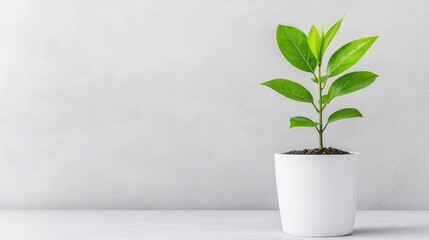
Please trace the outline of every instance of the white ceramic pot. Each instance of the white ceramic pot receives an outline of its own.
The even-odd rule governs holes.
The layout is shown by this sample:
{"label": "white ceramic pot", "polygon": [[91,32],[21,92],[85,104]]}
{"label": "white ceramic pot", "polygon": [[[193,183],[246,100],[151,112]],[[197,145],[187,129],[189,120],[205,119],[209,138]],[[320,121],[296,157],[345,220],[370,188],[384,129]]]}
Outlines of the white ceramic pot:
{"label": "white ceramic pot", "polygon": [[358,180],[358,160],[359,154],[354,153],[347,155],[299,155],[275,154],[275,166],[278,197],[283,231],[291,235],[313,237],[324,237],[348,235],[353,232],[357,202]]}

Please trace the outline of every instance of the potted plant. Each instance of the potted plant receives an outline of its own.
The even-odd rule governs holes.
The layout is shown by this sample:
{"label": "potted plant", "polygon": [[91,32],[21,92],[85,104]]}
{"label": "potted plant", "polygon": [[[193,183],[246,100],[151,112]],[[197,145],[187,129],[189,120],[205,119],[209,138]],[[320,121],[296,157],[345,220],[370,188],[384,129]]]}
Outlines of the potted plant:
{"label": "potted plant", "polygon": [[307,36],[300,29],[290,26],[278,25],[276,36],[278,46],[281,53],[291,65],[310,74],[310,78],[317,86],[317,99],[303,86],[293,81],[279,78],[262,83],[273,90],[290,99],[306,103],[316,111],[318,120],[313,120],[308,117],[297,116],[290,118],[290,128],[304,127],[315,128],[318,134],[319,148],[275,154],[275,167],[278,198],[283,230],[289,234],[299,236],[323,237],[347,235],[353,231],[355,218],[358,186],[358,153],[324,147],[323,134],[333,122],[349,118],[362,117],[360,111],[355,108],[346,108],[335,111],[324,122],[324,115],[329,104],[336,98],[362,89],[373,83],[379,75],[366,71],[356,71],[344,74],[344,72],[356,64],[373,44],[378,36],[368,37],[349,42],[334,52],[327,62],[326,69],[322,68],[324,53],[340,28],[342,18],[325,33],[323,29],[319,32],[313,24]]}

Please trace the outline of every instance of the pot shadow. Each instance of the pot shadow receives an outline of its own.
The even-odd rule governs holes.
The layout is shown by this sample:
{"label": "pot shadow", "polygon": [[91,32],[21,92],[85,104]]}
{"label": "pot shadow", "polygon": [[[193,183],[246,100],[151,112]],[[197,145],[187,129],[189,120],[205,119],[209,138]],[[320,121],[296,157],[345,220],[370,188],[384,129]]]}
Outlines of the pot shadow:
{"label": "pot shadow", "polygon": [[375,237],[383,237],[383,238],[391,236],[411,236],[415,234],[420,234],[424,233],[429,234],[429,230],[428,226],[388,226],[384,227],[366,227],[356,228],[353,233],[347,236],[365,237],[369,237],[369,239]]}

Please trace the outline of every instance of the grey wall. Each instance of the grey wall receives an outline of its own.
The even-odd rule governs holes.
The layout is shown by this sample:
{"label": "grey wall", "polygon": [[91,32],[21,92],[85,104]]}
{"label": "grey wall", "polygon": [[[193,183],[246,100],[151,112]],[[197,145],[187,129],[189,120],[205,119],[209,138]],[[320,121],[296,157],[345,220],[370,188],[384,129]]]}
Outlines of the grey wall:
{"label": "grey wall", "polygon": [[307,32],[313,22],[328,27],[347,13],[342,27],[328,54],[350,40],[371,35],[381,35],[375,45],[353,70],[371,70],[381,75],[375,84],[362,92],[336,99],[327,111],[331,112],[341,107],[358,107],[366,117],[337,123],[326,131],[326,145],[362,152],[362,167],[359,206],[363,209],[429,209],[429,131],[427,127],[429,96],[429,1],[362,1],[259,1],[255,0],[109,1],[5,1],[0,2],[0,208],[55,208],[232,209],[277,209],[272,152],[317,146],[316,132],[306,129],[288,130],[288,117],[299,114],[313,114],[310,105],[288,101],[258,83],[277,77],[293,79],[308,87],[314,87],[307,74],[297,71],[283,59],[275,44],[275,29],[279,23],[299,26]]}

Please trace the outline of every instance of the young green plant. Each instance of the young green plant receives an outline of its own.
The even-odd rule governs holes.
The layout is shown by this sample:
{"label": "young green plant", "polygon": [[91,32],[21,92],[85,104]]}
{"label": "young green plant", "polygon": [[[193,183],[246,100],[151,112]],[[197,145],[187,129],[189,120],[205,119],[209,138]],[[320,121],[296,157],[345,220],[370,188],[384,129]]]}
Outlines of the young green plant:
{"label": "young green plant", "polygon": [[319,149],[323,151],[324,147],[323,140],[323,134],[327,126],[331,123],[340,120],[363,116],[356,108],[347,108],[341,109],[331,114],[325,125],[323,119],[323,114],[325,109],[334,98],[358,91],[372,84],[379,75],[366,71],[358,71],[345,74],[337,78],[330,86],[326,94],[324,91],[330,78],[340,75],[357,63],[373,44],[378,37],[377,36],[367,37],[352,41],[344,45],[334,52],[328,61],[324,75],[322,75],[322,61],[326,50],[340,28],[343,19],[334,24],[325,34],[323,28],[320,33],[313,24],[307,36],[300,30],[291,26],[278,25],[276,36],[277,43],[280,51],[289,63],[295,67],[303,71],[311,74],[311,79],[317,86],[318,99],[316,102],[310,92],[303,86],[293,81],[279,78],[262,83],[264,85],[290,99],[311,104],[314,108],[318,115],[318,120],[314,121],[307,117],[299,116],[292,117],[290,120],[290,128],[301,127],[313,127],[317,130],[319,138]]}

